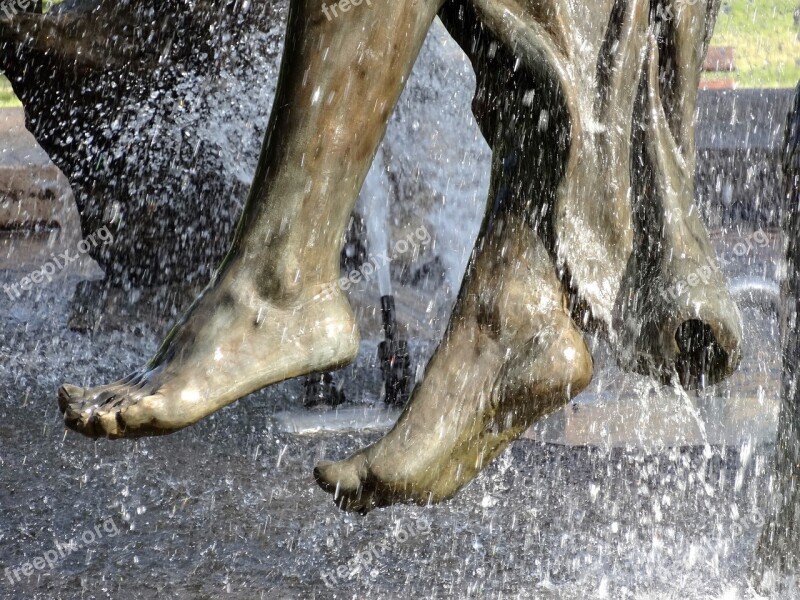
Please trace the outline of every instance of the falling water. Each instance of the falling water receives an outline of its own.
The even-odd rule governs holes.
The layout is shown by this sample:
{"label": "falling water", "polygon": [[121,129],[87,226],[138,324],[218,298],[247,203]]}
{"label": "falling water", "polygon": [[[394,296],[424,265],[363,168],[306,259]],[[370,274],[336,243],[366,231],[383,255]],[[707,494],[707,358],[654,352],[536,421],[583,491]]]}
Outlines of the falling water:
{"label": "falling water", "polygon": [[361,192],[364,202],[368,244],[371,262],[376,265],[380,297],[392,295],[390,265],[392,257],[389,252],[389,203],[391,190],[383,150],[379,149],[372,166],[366,178]]}
{"label": "falling water", "polygon": [[[746,574],[770,496],[770,471],[781,371],[776,298],[782,249],[772,210],[762,204],[771,175],[748,162],[779,139],[783,121],[780,95],[759,91],[724,115],[712,104],[726,99],[710,93],[700,108],[699,151],[724,157],[701,173],[698,199],[718,254],[731,258],[726,274],[741,305],[747,342],[741,368],[730,380],[694,396],[616,369],[610,348],[595,344],[597,373],[590,387],[565,408],[542,421],[454,500],[432,507],[401,506],[374,512],[366,518],[342,513],[311,482],[310,470],[320,457],[342,456],[378,439],[373,431],[353,431],[343,435],[298,436],[280,430],[275,411],[300,412],[301,384],[294,380],[261,391],[189,429],[167,437],[130,442],[89,441],[64,431],[54,400],[54,390],[66,379],[82,385],[111,379],[138,367],[157,350],[161,323],[128,324],[127,329],[80,334],[66,329],[72,291],[93,269],[65,271],[56,282],[15,300],[0,289],[0,598],[305,597],[422,597],[659,600],[751,600]],[[469,111],[475,81],[465,57],[437,24],[425,45],[362,191],[369,256],[376,265],[379,294],[406,293],[414,340],[437,343],[479,226],[488,184],[489,153]],[[128,119],[108,119],[108,134],[122,130],[109,156],[130,166],[122,185],[152,210],[164,210],[183,197],[151,192],[152,181],[191,196],[195,188],[169,187],[155,175],[181,179],[207,162],[171,162],[178,148],[218,159],[208,179],[226,181],[219,222],[229,225],[252,178],[275,89],[284,4],[272,3],[281,16],[220,49],[219,64],[211,74],[182,73],[172,95],[154,94],[144,104],[122,108]],[[409,281],[392,280],[393,248],[404,227],[424,226],[432,232],[432,245],[406,261]],[[368,347],[339,377],[349,398],[378,387],[374,348]],[[414,286],[414,275],[439,260],[446,275],[432,290]],[[739,256],[735,250],[749,230],[767,230],[770,242]],[[72,539],[82,546],[25,575],[22,566],[48,557]],[[5,262],[0,284],[15,284],[34,266]],[[80,122],[64,121],[63,130],[80,138]],[[188,238],[216,233],[189,230],[175,233]],[[88,154],[96,145],[89,136],[80,139]],[[74,216],[63,221],[78,237]],[[245,12],[258,3],[231,3]],[[112,536],[102,524],[112,522],[119,533]],[[37,207],[50,195],[36,193]],[[784,597],[797,599],[796,587]]]}

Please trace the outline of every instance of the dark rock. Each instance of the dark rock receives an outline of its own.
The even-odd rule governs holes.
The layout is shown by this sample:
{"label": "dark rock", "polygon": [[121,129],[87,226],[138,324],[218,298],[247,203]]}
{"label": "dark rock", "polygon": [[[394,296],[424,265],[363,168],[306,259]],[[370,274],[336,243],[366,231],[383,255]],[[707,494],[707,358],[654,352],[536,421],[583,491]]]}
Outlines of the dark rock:
{"label": "dark rock", "polygon": [[[284,13],[282,2],[267,2],[249,10],[239,3],[218,0],[159,2],[152,0],[102,1],[74,0],[62,4],[46,15],[18,15],[12,19],[0,19],[0,68],[5,72],[26,108],[27,126],[70,182],[79,208],[84,236],[106,226],[114,233],[114,242],[91,255],[106,270],[107,284],[121,288],[157,286],[178,281],[191,284],[205,282],[226,251],[249,185],[231,175],[219,148],[201,133],[206,121],[215,90],[225,86],[224,71],[231,63],[246,62],[249,55],[262,56],[276,64],[281,27],[272,28]],[[250,135],[260,141],[265,123],[252,125]],[[267,33],[261,36],[252,35],[260,28]]]}
{"label": "dark rock", "polygon": [[754,229],[779,226],[779,210],[782,202],[783,184],[781,157],[784,135],[785,117],[791,107],[792,89],[756,90],[702,91],[698,99],[698,121],[696,130],[697,156],[696,194],[706,220],[711,228],[745,222]]}

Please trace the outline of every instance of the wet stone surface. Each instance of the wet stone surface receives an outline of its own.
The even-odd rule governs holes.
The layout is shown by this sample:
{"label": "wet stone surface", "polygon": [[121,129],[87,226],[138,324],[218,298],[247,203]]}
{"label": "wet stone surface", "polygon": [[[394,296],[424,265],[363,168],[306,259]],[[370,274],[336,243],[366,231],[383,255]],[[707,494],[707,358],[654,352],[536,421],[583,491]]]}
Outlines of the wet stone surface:
{"label": "wet stone surface", "polygon": [[92,441],[64,431],[54,393],[63,380],[79,384],[113,379],[139,365],[156,349],[157,337],[147,328],[89,336],[67,331],[68,302],[77,280],[67,279],[62,287],[48,287],[15,303],[0,296],[0,467],[0,597],[7,598],[353,598],[467,597],[576,598],[747,598],[744,577],[768,498],[770,448],[746,443],[739,446],[666,450],[650,453],[636,449],[605,451],[520,441],[453,501],[427,508],[402,506],[376,511],[365,517],[341,513],[314,483],[310,472],[318,459],[340,457],[377,438],[377,434],[295,436],[278,432],[270,414],[301,405],[301,383],[291,382],[251,396],[194,427],[167,437],[134,441]]}

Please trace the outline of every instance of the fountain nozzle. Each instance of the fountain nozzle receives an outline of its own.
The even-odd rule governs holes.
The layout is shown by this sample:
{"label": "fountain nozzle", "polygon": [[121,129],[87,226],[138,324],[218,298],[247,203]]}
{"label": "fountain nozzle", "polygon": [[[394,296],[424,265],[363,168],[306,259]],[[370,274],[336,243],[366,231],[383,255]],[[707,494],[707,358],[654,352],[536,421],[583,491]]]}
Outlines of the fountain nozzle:
{"label": "fountain nozzle", "polygon": [[345,398],[344,393],[336,387],[330,372],[317,372],[309,375],[306,379],[304,386],[304,407],[309,408],[321,405],[335,407],[345,403]]}
{"label": "fountain nozzle", "polygon": [[378,356],[381,366],[385,388],[385,403],[391,406],[404,406],[409,399],[411,384],[411,363],[407,340],[396,339],[397,328],[396,323],[394,297],[390,295],[381,296],[381,305],[383,324],[386,340],[380,343],[378,350]]}

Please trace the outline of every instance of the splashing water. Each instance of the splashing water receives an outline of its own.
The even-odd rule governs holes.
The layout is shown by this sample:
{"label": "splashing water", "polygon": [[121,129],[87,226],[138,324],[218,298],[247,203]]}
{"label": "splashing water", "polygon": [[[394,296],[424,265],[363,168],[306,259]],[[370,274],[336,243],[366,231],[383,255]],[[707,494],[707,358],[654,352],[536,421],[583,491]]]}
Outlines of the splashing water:
{"label": "splashing water", "polygon": [[[453,501],[433,507],[393,507],[362,518],[340,513],[307,476],[319,456],[342,456],[375,439],[372,433],[305,437],[280,432],[271,415],[277,410],[299,411],[302,395],[299,382],[289,382],[266,389],[195,427],[169,437],[122,444],[64,436],[52,395],[62,378],[84,383],[108,380],[139,366],[156,348],[156,334],[145,326],[87,337],[66,330],[67,302],[78,278],[67,274],[61,287],[46,287],[16,303],[0,293],[0,461],[4,474],[0,492],[0,597],[38,598],[91,596],[112,598],[185,597],[293,597],[509,597],[578,600],[594,597],[627,600],[755,600],[745,576],[771,488],[769,466],[780,372],[776,314],[752,284],[747,288],[753,299],[745,314],[747,346],[741,370],[729,381],[707,390],[701,399],[621,373],[601,355],[593,386],[569,406],[545,420]],[[430,225],[450,288],[457,288],[476,235],[488,183],[488,152],[468,111],[474,79],[466,62],[438,26],[428,40],[362,190],[370,255],[376,258],[379,294],[396,293],[389,262],[396,222]],[[219,176],[250,184],[277,77],[276,64],[256,53],[245,62],[246,43],[227,55],[213,78],[186,77],[177,87],[180,117],[164,128],[153,106],[172,101],[154,97],[126,122],[115,157],[129,162],[150,159],[154,169],[171,169],[159,150],[183,143],[184,128],[197,138],[190,143],[215,148],[224,168]],[[121,531],[59,559],[55,567],[10,580],[3,570],[31,563],[61,542],[82,536],[108,517],[116,520]],[[774,292],[775,253],[744,256],[727,274]],[[373,348],[367,346],[343,378],[349,398],[377,389]],[[707,189],[719,187],[726,207],[742,206],[742,196],[758,198],[755,182],[765,174],[749,173],[735,194],[724,175],[708,175]],[[442,331],[441,317],[427,305],[444,305],[453,292],[438,289],[423,298],[418,334],[428,342]],[[720,253],[729,250],[741,236],[703,197],[701,207],[717,228]],[[145,127],[153,134],[150,154],[128,154],[125,149]],[[253,46],[275,45],[274,31],[250,33]],[[402,213],[398,195],[418,209],[412,216]],[[401,539],[398,531],[431,531]],[[357,558],[358,571],[339,574]],[[15,281],[16,273],[2,273],[3,280]],[[425,520],[431,527],[408,527]],[[785,598],[798,597],[794,586]]]}
{"label": "splashing water", "polygon": [[389,202],[391,190],[383,151],[380,148],[364,183],[361,193],[364,200],[367,235],[370,255],[373,262],[376,266],[380,296],[388,296],[392,294],[392,288],[390,270],[390,264],[392,257],[389,253]]}

